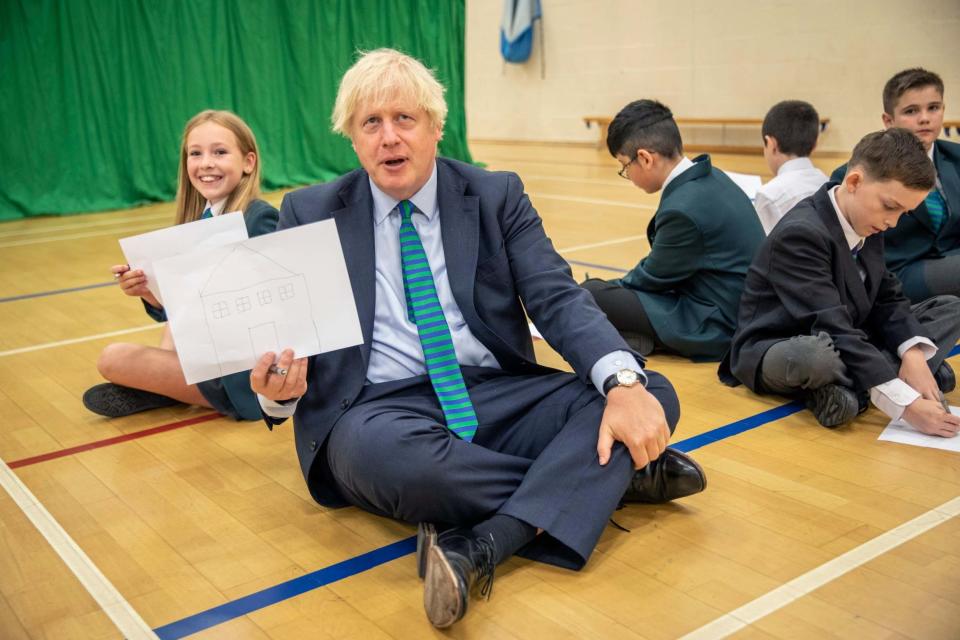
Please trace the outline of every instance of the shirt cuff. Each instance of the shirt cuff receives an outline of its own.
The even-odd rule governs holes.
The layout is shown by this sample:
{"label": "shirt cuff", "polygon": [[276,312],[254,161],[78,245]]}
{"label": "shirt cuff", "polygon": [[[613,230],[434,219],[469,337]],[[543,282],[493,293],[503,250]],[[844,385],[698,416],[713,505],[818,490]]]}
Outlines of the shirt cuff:
{"label": "shirt cuff", "polygon": [[938,349],[932,341],[922,336],[916,336],[905,341],[898,347],[897,351],[898,357],[902,359],[904,354],[911,348],[918,345],[920,346],[926,360],[933,358],[936,354]]}
{"label": "shirt cuff", "polygon": [[294,415],[299,399],[288,401],[284,404],[273,401],[260,394],[257,394],[258,400],[263,411],[267,415],[276,418],[288,418]]}
{"label": "shirt cuff", "polygon": [[642,384],[646,387],[647,381],[647,377],[643,370],[631,352],[623,351],[614,351],[602,357],[595,363],[591,369],[590,376],[592,382],[599,392],[604,395],[603,388],[604,383],[610,376],[623,369],[629,369],[638,372]]}
{"label": "shirt cuff", "polygon": [[894,379],[871,388],[870,392],[871,402],[893,420],[899,420],[902,416],[904,409],[922,395],[898,377]]}

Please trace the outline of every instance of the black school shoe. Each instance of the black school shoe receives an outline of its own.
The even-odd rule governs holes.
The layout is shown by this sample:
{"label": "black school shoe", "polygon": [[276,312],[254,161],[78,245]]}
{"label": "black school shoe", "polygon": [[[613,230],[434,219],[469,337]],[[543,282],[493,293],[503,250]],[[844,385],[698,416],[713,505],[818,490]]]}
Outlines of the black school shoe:
{"label": "black school shoe", "polygon": [[852,420],[860,413],[861,403],[857,393],[850,388],[834,384],[828,384],[810,392],[806,400],[806,406],[813,414],[821,425],[828,428],[834,428]]}
{"label": "black school shoe", "polygon": [[82,399],[85,407],[92,412],[104,416],[113,418],[126,416],[145,411],[182,404],[173,398],[142,390],[135,389],[111,383],[102,383],[88,389],[84,394]]}
{"label": "black school shoe", "polygon": [[944,361],[933,375],[940,391],[945,394],[953,391],[956,387],[956,379],[955,374],[950,364]]}
{"label": "black school shoe", "polygon": [[621,500],[626,503],[660,504],[701,492],[707,487],[707,480],[702,467],[688,455],[675,449],[667,448],[658,458],[634,473],[630,483]]}
{"label": "black school shoe", "polygon": [[470,528],[458,528],[449,530],[437,535],[431,524],[422,524],[418,530],[418,571],[422,571],[424,582],[424,606],[426,615],[435,628],[448,628],[464,617],[467,611],[470,593],[475,586],[479,587],[480,595],[489,599],[492,588],[495,570],[493,540],[476,536]]}

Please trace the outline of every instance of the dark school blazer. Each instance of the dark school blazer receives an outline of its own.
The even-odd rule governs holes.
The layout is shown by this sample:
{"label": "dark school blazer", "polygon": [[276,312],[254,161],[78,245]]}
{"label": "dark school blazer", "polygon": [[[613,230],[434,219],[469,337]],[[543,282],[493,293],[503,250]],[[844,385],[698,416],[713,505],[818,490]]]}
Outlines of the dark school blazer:
{"label": "dark school blazer", "polygon": [[728,349],[736,325],[737,309],[747,269],[765,234],[751,202],[740,188],[723,172],[713,168],[708,154],[694,159],[694,165],[670,182],[663,192],[659,206],[647,229],[651,250],[623,279],[612,281],[633,291],[640,300],[659,339],[669,348],[685,356],[700,360],[720,360]]}
{"label": "dark school blazer", "polygon": [[859,253],[859,262],[866,272],[866,279],[862,280],[828,193],[837,183],[829,182],[813,195],[803,200],[784,217],[762,244],[748,272],[739,312],[738,324],[729,356],[720,366],[720,378],[729,385],[741,382],[754,391],[762,392],[758,385],[761,362],[766,352],[774,343],[800,335],[816,335],[823,331],[830,335],[857,389],[865,390],[897,377],[899,372],[880,350],[895,352],[905,340],[925,334],[912,312],[898,280],[886,267],[883,254],[884,240],[881,233],[868,237]]}

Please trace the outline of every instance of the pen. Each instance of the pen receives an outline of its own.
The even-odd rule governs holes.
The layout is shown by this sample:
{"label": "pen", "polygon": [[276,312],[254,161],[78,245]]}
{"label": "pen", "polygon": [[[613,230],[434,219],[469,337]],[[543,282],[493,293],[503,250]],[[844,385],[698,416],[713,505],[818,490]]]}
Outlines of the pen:
{"label": "pen", "polygon": [[278,367],[275,363],[269,366],[268,373],[271,374],[276,374],[284,377],[287,373],[289,371],[285,368]]}

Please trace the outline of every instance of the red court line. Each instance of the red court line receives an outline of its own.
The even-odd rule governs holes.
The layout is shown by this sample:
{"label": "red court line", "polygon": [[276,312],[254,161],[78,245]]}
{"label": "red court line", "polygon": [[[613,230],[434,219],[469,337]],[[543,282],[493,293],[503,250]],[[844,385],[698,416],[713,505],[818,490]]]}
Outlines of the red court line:
{"label": "red court line", "polygon": [[129,441],[217,419],[224,416],[219,413],[211,413],[176,422],[97,441],[10,462],[7,465],[12,469],[27,466],[46,461]]}

